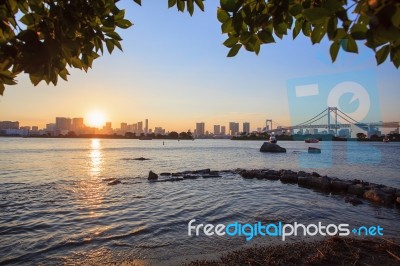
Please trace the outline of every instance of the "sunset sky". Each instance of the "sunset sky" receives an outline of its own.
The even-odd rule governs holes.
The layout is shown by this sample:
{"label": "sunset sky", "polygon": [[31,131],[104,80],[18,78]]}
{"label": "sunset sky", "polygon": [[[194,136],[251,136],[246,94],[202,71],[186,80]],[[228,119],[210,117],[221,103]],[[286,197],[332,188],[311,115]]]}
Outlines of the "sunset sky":
{"label": "sunset sky", "polygon": [[220,25],[216,17],[216,11],[219,1],[205,1],[206,9],[204,13],[197,10],[192,18],[186,13],[178,13],[176,8],[168,9],[166,1],[143,1],[143,6],[139,7],[129,0],[123,3],[127,16],[135,25],[129,29],[120,31],[123,41],[124,52],[116,51],[111,55],[106,54],[94,62],[94,67],[87,73],[77,70],[72,70],[68,82],[60,81],[57,87],[42,84],[36,87],[32,85],[26,75],[19,75],[17,86],[8,86],[3,97],[0,97],[0,120],[19,120],[21,125],[37,125],[43,128],[46,123],[54,122],[55,116],[78,117],[87,118],[93,112],[102,112],[107,121],[112,121],[115,129],[122,121],[131,124],[149,118],[151,128],[160,126],[170,130],[193,130],[196,122],[206,122],[206,130],[212,130],[214,124],[227,125],[230,121],[241,122],[250,122],[252,130],[264,125],[265,119],[270,118],[282,125],[290,124],[289,102],[286,88],[288,80],[312,76],[350,73],[360,70],[373,70],[378,80],[378,95],[383,121],[400,121],[400,78],[399,71],[389,61],[377,67],[373,52],[359,44],[360,55],[347,54],[341,51],[336,63],[332,64],[329,55],[329,45],[327,41],[313,46],[310,40],[304,37],[299,37],[293,42],[291,34],[275,44],[263,45],[259,56],[243,50],[234,58],[227,58],[228,49],[221,44],[227,37],[221,34]]}

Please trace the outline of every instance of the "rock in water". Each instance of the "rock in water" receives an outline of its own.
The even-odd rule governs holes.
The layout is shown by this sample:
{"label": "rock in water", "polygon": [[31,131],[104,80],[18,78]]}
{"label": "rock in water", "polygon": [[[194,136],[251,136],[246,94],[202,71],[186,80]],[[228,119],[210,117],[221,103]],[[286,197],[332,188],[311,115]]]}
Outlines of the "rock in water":
{"label": "rock in water", "polygon": [[106,184],[110,186],[119,184],[122,182],[120,180],[116,179],[114,179],[114,180]]}
{"label": "rock in water", "polygon": [[158,175],[152,171],[149,172],[148,180],[157,180],[158,179]]}
{"label": "rock in water", "polygon": [[285,153],[286,151],[286,149],[279,146],[280,145],[270,143],[268,142],[264,142],[261,148],[260,147],[260,152],[264,152],[279,153]]}
{"label": "rock in water", "polygon": [[308,153],[321,153],[321,149],[312,147],[309,147],[308,149]]}

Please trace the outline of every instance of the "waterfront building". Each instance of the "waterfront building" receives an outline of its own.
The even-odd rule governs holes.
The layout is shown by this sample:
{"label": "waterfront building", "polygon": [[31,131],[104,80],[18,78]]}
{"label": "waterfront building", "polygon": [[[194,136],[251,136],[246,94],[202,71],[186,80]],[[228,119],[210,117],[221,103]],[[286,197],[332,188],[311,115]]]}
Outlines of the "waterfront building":
{"label": "waterfront building", "polygon": [[219,125],[214,125],[214,133],[213,131],[214,135],[220,135],[221,133],[221,126]]}
{"label": "waterfront building", "polygon": [[141,121],[137,123],[137,131],[136,129],[137,132],[136,133],[140,135],[142,132],[143,134],[143,122]]}
{"label": "waterfront building", "polygon": [[234,122],[230,122],[229,125],[229,134],[232,136],[234,136],[238,134],[239,132],[239,123]]}
{"label": "waterfront building", "polygon": [[226,135],[226,127],[225,126],[221,126],[221,135]]}
{"label": "waterfront building", "polygon": [[19,129],[19,122],[17,121],[14,122],[10,121],[0,121],[0,130],[9,129]]}
{"label": "waterfront building", "polygon": [[144,133],[147,134],[148,134],[149,127],[147,126],[149,126],[148,123],[148,119],[145,119],[145,124]]}
{"label": "waterfront building", "polygon": [[72,121],[72,130],[76,132],[83,129],[84,127],[84,119],[82,118],[73,118]]}
{"label": "waterfront building", "polygon": [[248,122],[244,122],[243,125],[243,130],[242,132],[246,134],[250,134],[251,133],[250,130],[250,123]]}
{"label": "waterfront building", "polygon": [[204,136],[205,132],[205,123],[203,122],[199,122],[201,123],[196,123],[196,135],[197,137],[202,136]]}
{"label": "waterfront building", "polygon": [[56,129],[62,131],[67,131],[71,130],[72,120],[70,118],[64,117],[56,117]]}

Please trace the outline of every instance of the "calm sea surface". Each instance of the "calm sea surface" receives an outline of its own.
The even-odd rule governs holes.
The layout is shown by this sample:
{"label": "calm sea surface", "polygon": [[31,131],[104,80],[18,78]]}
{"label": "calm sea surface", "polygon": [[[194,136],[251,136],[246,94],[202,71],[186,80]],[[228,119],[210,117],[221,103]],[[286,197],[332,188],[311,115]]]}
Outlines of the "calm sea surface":
{"label": "calm sea surface", "polygon": [[[352,226],[369,225],[381,225],[386,236],[400,236],[400,209],[382,207],[367,202],[357,207],[344,202],[343,196],[324,194],[293,185],[282,184],[278,181],[256,180],[245,180],[235,174],[225,174],[222,178],[150,183],[146,180],[149,170],[159,173],[201,169],[224,170],[262,168],[313,171],[345,179],[355,178],[400,188],[400,143],[321,142],[317,144],[307,144],[303,142],[278,142],[287,149],[287,154],[270,154],[258,152],[262,142],[256,141],[206,140],[184,141],[158,140],[151,141],[102,139],[42,139],[0,138],[0,264],[40,264],[121,262],[126,260],[156,264],[176,263],[185,259],[200,258],[257,243],[282,243],[272,237],[258,237],[248,242],[242,237],[188,237],[187,232],[187,222],[194,218],[199,223],[229,223],[237,221],[244,223],[264,222],[337,223],[347,223]],[[109,187],[104,178],[118,178],[123,183]],[[309,154],[305,151],[310,146],[322,148],[322,154]],[[131,160],[138,157],[150,158],[146,161]]]}

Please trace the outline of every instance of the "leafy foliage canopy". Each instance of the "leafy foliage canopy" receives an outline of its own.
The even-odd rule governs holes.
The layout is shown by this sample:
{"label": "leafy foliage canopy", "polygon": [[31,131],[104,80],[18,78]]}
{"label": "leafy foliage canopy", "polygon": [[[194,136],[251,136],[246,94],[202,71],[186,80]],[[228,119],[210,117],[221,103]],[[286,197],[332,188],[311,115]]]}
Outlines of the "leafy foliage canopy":
{"label": "leafy foliage canopy", "polygon": [[[125,18],[125,11],[118,8],[118,0],[0,0],[0,95],[4,93],[4,85],[16,85],[16,76],[26,72],[35,86],[42,81],[56,85],[59,77],[66,80],[69,73],[68,68],[76,68],[86,71],[92,67],[93,61],[101,55],[105,49],[111,54],[115,47],[122,50],[121,43],[122,39],[116,31],[117,28],[126,29],[132,26],[131,22]],[[235,56],[243,46],[245,50],[259,54],[261,45],[275,42],[275,38],[282,38],[291,32],[294,39],[301,33],[310,39],[313,44],[319,43],[326,35],[331,43],[330,50],[332,61],[336,60],[339,50],[358,54],[358,41],[362,41],[375,52],[377,63],[380,64],[389,59],[397,69],[400,65],[400,2],[396,0],[357,0],[350,3],[346,0],[220,0],[220,6],[217,11],[217,18],[221,24],[222,33],[228,35],[224,45],[229,48],[228,57]],[[195,6],[204,12],[204,0],[168,0],[168,7],[175,7],[182,12],[194,13]],[[141,5],[141,0],[134,0],[135,3]]]}

